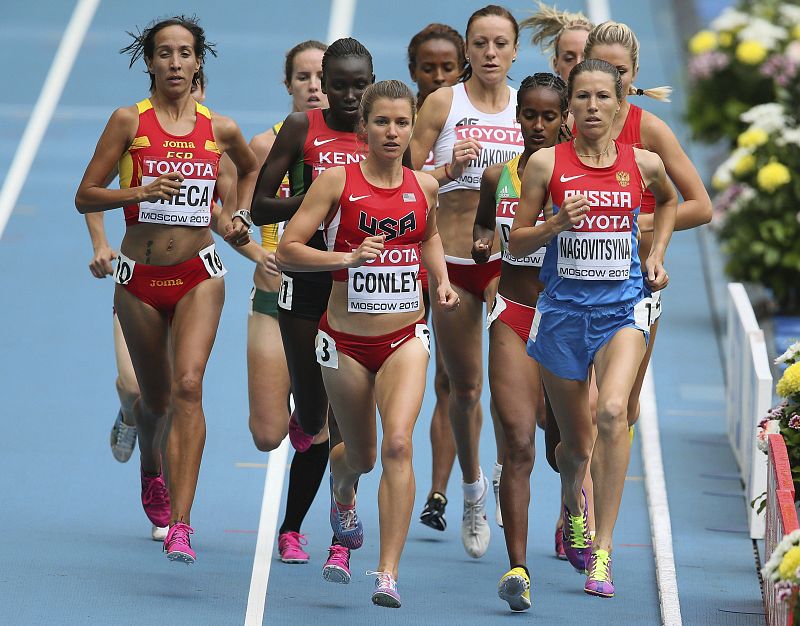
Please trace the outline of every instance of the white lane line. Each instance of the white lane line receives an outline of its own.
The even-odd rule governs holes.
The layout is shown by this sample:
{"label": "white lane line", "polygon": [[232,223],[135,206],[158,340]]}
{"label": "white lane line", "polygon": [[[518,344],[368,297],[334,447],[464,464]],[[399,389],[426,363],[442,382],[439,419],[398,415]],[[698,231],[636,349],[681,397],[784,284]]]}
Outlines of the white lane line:
{"label": "white lane line", "polygon": [[587,5],[588,19],[594,24],[599,24],[611,19],[609,3],[608,0],[587,0]]}
{"label": "white lane line", "polygon": [[352,32],[356,4],[356,0],[332,0],[331,7],[327,38],[328,44],[340,38],[349,37]]}
{"label": "white lane line", "polygon": [[34,109],[13,159],[0,193],[0,237],[1,237],[27,178],[29,171],[62,93],[97,8],[101,0],[79,0],[75,8],[62,38]]}
{"label": "white lane line", "polygon": [[654,551],[662,621],[663,626],[681,626],[682,622],[673,550],[671,525],[660,443],[660,438],[652,366],[647,371],[640,397],[641,407],[638,427],[641,443],[641,453],[643,462],[652,540]]}
{"label": "white lane line", "polygon": [[270,453],[266,472],[259,524],[244,626],[262,626],[266,602],[266,595],[272,559],[272,552],[277,524],[288,454],[288,435],[278,447]]}

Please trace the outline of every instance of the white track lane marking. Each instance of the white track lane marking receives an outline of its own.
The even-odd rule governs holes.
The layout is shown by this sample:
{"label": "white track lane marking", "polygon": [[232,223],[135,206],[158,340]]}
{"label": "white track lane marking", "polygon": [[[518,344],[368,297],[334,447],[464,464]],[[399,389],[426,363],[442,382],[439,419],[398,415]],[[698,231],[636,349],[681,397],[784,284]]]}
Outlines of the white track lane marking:
{"label": "white track lane marking", "polygon": [[660,444],[660,438],[652,366],[647,371],[640,397],[641,407],[638,427],[641,443],[641,453],[643,462],[652,540],[654,551],[662,621],[665,626],[681,626],[682,621],[673,549],[671,525]]}
{"label": "white track lane marking", "polygon": [[272,559],[272,553],[283,486],[289,445],[287,436],[279,446],[269,454],[269,460],[266,472],[259,524],[244,626],[262,626],[266,603],[266,595]]}
{"label": "white track lane marking", "polygon": [[43,87],[13,159],[0,193],[0,237],[1,237],[27,178],[29,171],[62,93],[87,32],[99,4],[101,0],[79,0],[65,31],[45,80]]}
{"label": "white track lane marking", "polygon": [[[639,422],[639,426],[652,540],[654,551],[662,621],[663,626],[681,626],[682,622],[672,540],[671,525],[660,445],[660,438],[652,364],[647,371],[640,397],[641,408]],[[608,0],[586,0],[589,20],[596,24],[612,19]]]}
{"label": "white track lane marking", "polygon": [[348,37],[351,35],[356,5],[356,0],[332,0],[331,12],[330,16],[327,39],[329,44],[340,38]]}

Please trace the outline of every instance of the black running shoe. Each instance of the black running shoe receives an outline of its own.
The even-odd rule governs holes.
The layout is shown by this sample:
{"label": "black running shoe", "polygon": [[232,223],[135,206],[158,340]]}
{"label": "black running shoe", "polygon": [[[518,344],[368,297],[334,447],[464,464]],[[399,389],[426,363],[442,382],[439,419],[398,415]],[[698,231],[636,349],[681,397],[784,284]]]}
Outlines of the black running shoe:
{"label": "black running shoe", "polygon": [[429,527],[439,531],[445,531],[447,524],[445,517],[445,509],[447,502],[447,498],[442,494],[438,492],[434,492],[427,501],[425,506],[420,516],[420,522]]}

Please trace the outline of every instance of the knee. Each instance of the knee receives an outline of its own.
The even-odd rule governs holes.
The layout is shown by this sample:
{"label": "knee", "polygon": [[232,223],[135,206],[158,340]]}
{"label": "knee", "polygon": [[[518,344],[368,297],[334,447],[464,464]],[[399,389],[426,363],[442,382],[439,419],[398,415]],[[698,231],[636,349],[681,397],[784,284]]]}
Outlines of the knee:
{"label": "knee", "polygon": [[592,442],[590,438],[579,438],[572,441],[568,444],[563,440],[560,443],[555,452],[556,465],[558,465],[558,459],[567,460],[574,468],[588,462],[591,458],[592,446]]}
{"label": "knee", "polygon": [[450,390],[451,388],[451,399],[463,406],[470,406],[477,405],[480,401],[482,390],[482,382],[478,380],[466,382],[459,384],[455,384],[451,381]]}
{"label": "knee", "polygon": [[409,436],[403,435],[394,435],[383,439],[381,455],[383,464],[397,464],[410,463],[412,456],[412,442]]}
{"label": "knee", "polygon": [[375,447],[370,447],[369,449],[357,451],[347,448],[347,463],[351,469],[361,474],[369,473],[375,466],[377,458],[377,453]]}
{"label": "knee", "polygon": [[612,396],[598,401],[597,418],[598,435],[607,434],[619,428],[627,428],[628,408],[627,398]]}
{"label": "knee", "polygon": [[528,436],[520,436],[506,432],[505,463],[511,463],[522,468],[529,468],[532,470],[535,455],[534,448],[534,440]]}
{"label": "knee", "polygon": [[450,381],[446,372],[442,369],[437,369],[434,379],[434,388],[437,397],[445,397],[449,395],[450,391]]}
{"label": "knee", "polygon": [[253,441],[257,449],[262,452],[268,452],[277,448],[286,436],[286,431],[281,431],[278,429],[272,429],[261,427],[256,427],[251,425],[250,429]]}
{"label": "knee", "polygon": [[173,381],[173,394],[175,398],[187,403],[200,404],[202,400],[202,375],[195,372],[185,372],[175,377]]}

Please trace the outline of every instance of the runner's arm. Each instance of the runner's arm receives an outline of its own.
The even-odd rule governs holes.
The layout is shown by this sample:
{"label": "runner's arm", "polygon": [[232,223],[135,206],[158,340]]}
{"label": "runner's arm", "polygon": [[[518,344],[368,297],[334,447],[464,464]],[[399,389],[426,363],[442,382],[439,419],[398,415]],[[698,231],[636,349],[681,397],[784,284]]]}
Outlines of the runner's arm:
{"label": "runner's arm", "polygon": [[477,263],[486,263],[490,259],[496,228],[496,214],[495,195],[503,165],[493,165],[485,170],[481,180],[479,202],[473,227],[473,237],[472,258]]}
{"label": "runner's arm", "polygon": [[669,279],[663,266],[666,250],[675,226],[678,198],[674,187],[667,175],[664,164],[661,159],[656,153],[635,149],[636,160],[644,179],[646,186],[654,195],[656,202],[654,217],[653,241],[650,253],[645,261],[645,267],[647,271],[647,281],[654,291],[665,288]]}

